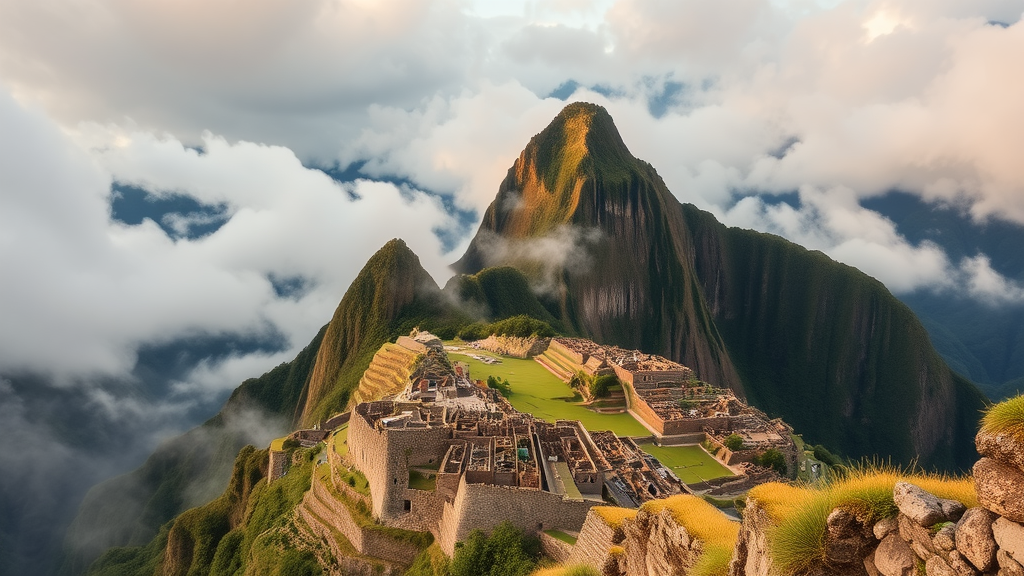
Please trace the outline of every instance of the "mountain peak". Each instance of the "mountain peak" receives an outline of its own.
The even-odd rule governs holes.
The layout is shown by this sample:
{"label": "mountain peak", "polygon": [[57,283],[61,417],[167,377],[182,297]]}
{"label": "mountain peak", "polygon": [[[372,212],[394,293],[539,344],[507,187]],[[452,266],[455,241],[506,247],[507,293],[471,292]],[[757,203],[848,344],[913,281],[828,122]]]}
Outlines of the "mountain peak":
{"label": "mountain peak", "polygon": [[532,164],[543,183],[551,192],[558,194],[573,186],[577,178],[591,176],[617,180],[626,175],[636,161],[625,145],[610,114],[603,106],[585,102],[575,102],[566,106],[552,121],[549,125],[531,140],[520,159],[525,164]]}

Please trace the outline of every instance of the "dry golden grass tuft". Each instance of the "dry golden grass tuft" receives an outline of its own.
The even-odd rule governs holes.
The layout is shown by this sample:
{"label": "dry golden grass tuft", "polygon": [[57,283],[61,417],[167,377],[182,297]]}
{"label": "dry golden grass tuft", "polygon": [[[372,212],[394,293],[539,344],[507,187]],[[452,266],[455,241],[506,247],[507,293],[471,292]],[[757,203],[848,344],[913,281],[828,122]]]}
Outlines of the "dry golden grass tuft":
{"label": "dry golden grass tuft", "polygon": [[987,410],[982,420],[982,432],[993,434],[1007,434],[1013,436],[1019,441],[1024,442],[1024,394],[994,405]]}
{"label": "dry golden grass tuft", "polygon": [[637,512],[636,510],[612,506],[596,506],[590,509],[601,518],[607,525],[613,529],[619,528],[625,520],[634,518]]}

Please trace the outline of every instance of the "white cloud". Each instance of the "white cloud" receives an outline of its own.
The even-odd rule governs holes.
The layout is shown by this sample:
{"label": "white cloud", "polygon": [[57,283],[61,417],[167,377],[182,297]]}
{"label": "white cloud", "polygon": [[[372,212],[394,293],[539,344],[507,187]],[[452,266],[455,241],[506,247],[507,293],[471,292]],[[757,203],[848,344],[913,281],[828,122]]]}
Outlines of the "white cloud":
{"label": "white cloud", "polygon": [[[165,343],[190,335],[259,334],[274,326],[288,338],[290,350],[247,365],[250,377],[303,347],[329,316],[354,276],[372,253],[392,237],[403,237],[419,254],[425,266],[443,283],[448,260],[434,231],[454,226],[437,199],[413,190],[401,191],[393,185],[363,180],[341,186],[317,170],[306,169],[286,148],[229,142],[206,134],[202,156],[171,138],[157,138],[145,132],[127,133],[94,125],[69,138],[37,113],[29,112],[0,93],[0,112],[6,129],[0,136],[0,265],[5,272],[0,282],[0,314],[8,328],[0,332],[0,366],[6,371],[28,370],[70,380],[92,375],[127,376],[134,364],[138,344]],[[215,233],[199,239],[170,239],[153,221],[130,227],[110,220],[108,203],[112,179],[137,185],[156,193],[181,192],[205,202],[227,204],[231,219]],[[306,278],[311,286],[300,298],[276,298],[267,276]],[[239,374],[230,361],[216,369],[231,381],[210,382],[212,368],[204,365],[197,379],[220,389],[237,384]]]}

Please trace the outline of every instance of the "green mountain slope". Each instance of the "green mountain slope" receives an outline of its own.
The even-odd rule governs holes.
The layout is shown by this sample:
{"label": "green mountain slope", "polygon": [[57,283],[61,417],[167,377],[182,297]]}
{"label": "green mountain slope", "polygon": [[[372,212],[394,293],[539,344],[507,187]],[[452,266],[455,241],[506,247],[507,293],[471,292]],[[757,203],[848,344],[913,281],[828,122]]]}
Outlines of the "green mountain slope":
{"label": "green mountain slope", "polygon": [[[557,279],[553,290],[559,303],[555,316],[571,329],[596,340],[657,352],[690,365],[706,380],[730,386],[772,414],[784,417],[814,442],[824,442],[850,456],[888,455],[905,464],[919,457],[921,464],[949,469],[968,467],[973,461],[973,428],[984,399],[974,386],[951,371],[933,349],[917,318],[879,283],[859,271],[774,236],[727,228],[708,214],[677,202],[651,166],[630,156],[606,111],[598,106],[580,103],[568,105],[546,129],[534,137],[509,171],[465,256],[454,267],[472,273],[486,266],[509,265],[522,269],[536,284]],[[593,238],[576,243],[572,260],[538,257],[537,240],[557,238]],[[583,260],[588,266],[569,265]]]}
{"label": "green mountain slope", "polygon": [[984,397],[972,384],[949,369],[931,345],[926,331],[911,311],[876,280],[821,253],[805,249],[777,236],[726,227],[691,205],[682,206],[696,249],[694,256],[695,267],[718,325],[745,383],[751,401],[768,412],[782,415],[802,433],[851,455],[890,455],[905,463],[919,455],[922,463],[947,469],[964,468],[977,458],[972,442]]}
{"label": "green mountain slope", "polygon": [[314,422],[344,409],[350,394],[378,347],[417,326],[452,334],[468,320],[453,308],[404,242],[394,239],[371,257],[341,301],[333,319],[293,361],[281,365],[258,378],[247,380],[234,392],[220,413],[206,423],[162,445],[139,469],[93,487],[84,500],[66,538],[62,574],[81,574],[98,555],[112,546],[140,545],[150,541],[163,524],[186,509],[207,502],[223,490],[239,450],[254,439],[247,432],[255,421],[265,428],[265,441],[291,430],[302,421]]}
{"label": "green mountain slope", "polygon": [[468,322],[468,318],[450,303],[430,276],[421,266],[418,258],[401,239],[389,242],[372,256],[347,290],[326,329],[306,391],[297,407],[297,419],[301,424],[310,425],[344,409],[362,374],[369,365],[375,352],[386,342],[408,333],[416,326],[450,337],[459,326]]}

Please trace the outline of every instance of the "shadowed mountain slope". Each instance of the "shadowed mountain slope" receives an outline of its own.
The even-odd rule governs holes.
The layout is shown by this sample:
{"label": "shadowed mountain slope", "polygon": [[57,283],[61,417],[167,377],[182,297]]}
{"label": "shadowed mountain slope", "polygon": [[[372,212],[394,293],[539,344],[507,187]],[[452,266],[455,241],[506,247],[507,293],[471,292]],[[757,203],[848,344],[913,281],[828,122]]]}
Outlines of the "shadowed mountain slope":
{"label": "shadowed mountain slope", "polygon": [[850,456],[883,455],[907,464],[918,457],[923,465],[951,469],[968,467],[976,457],[971,444],[983,398],[971,383],[952,372],[935,352],[917,318],[880,283],[857,270],[774,236],[726,227],[695,207],[680,205],[651,166],[631,156],[603,107],[577,102],[566,107],[544,131],[534,137],[510,169],[465,256],[453,266],[466,274],[494,265],[514,265],[558,300],[555,316],[571,329],[595,340],[659,353],[692,366],[703,379],[732,387],[760,407],[792,423],[813,442],[824,442]]}

